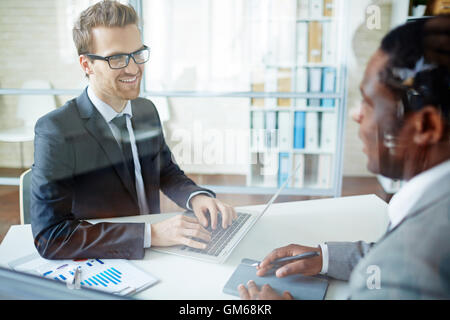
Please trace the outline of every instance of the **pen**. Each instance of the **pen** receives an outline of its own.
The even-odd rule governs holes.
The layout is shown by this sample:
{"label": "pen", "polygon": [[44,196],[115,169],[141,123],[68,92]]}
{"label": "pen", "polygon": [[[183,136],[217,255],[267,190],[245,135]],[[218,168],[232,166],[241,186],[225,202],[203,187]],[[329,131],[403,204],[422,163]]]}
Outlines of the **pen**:
{"label": "pen", "polygon": [[81,266],[77,266],[79,267],[74,268],[73,273],[74,271],[74,275],[72,279],[67,285],[70,289],[78,289],[80,288],[81,276]]}
{"label": "pen", "polygon": [[[299,260],[305,259],[313,257],[318,256],[320,255],[318,251],[311,251],[313,252],[308,252],[293,256],[280,258],[273,261],[271,264],[275,266],[285,262],[289,262]],[[260,262],[252,264],[252,266],[258,267],[260,263]]]}

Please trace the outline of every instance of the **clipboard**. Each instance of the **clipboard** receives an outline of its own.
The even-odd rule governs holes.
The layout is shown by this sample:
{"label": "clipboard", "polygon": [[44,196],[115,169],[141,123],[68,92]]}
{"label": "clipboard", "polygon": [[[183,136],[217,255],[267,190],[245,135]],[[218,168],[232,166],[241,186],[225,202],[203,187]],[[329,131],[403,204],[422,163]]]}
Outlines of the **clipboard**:
{"label": "clipboard", "polygon": [[285,291],[289,291],[294,298],[298,300],[323,300],[328,288],[328,280],[322,276],[304,276],[299,274],[287,276],[282,278],[277,278],[274,272],[267,274],[262,277],[256,276],[256,268],[251,264],[259,262],[259,261],[248,259],[242,259],[241,262],[228,280],[223,289],[223,293],[239,297],[239,294],[237,288],[240,283],[246,285],[249,280],[252,280],[260,287],[265,284],[269,284],[280,296]]}

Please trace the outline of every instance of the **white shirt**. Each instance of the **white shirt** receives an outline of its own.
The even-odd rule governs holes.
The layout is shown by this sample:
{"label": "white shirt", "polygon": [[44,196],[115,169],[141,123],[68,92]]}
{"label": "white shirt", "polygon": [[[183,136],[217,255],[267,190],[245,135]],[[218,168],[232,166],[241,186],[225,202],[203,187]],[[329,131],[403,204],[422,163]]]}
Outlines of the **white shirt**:
{"label": "white shirt", "polygon": [[[417,207],[419,203],[426,203],[425,194],[428,191],[433,188],[439,189],[440,184],[442,180],[447,182],[450,181],[450,160],[448,160],[427,170],[417,175],[407,182],[392,198],[388,206],[388,213],[390,222],[389,226],[389,230],[393,229],[409,215],[412,213],[412,209]],[[328,248],[326,244],[320,244],[322,251],[322,255],[323,263],[321,273],[325,275],[328,271],[329,256],[328,258]]]}
{"label": "white shirt", "polygon": [[[109,105],[98,98],[90,86],[87,87],[87,93],[89,98],[95,107],[103,117],[109,126],[116,140],[119,141],[118,137],[120,137],[120,130],[111,121],[116,117],[124,115],[126,116],[126,123],[128,132],[129,132],[136,179],[135,180],[136,189],[140,214],[149,214],[149,209],[145,194],[145,189],[143,181],[136,142],[131,120],[132,114],[131,102],[128,100],[126,105],[122,112],[118,113]],[[151,223],[145,223],[144,244],[144,248],[149,248],[151,245]],[[213,195],[204,191],[196,191],[189,196],[186,207],[191,210],[189,203],[192,197],[201,193],[205,193],[212,197]],[[118,143],[120,148],[122,146]]]}

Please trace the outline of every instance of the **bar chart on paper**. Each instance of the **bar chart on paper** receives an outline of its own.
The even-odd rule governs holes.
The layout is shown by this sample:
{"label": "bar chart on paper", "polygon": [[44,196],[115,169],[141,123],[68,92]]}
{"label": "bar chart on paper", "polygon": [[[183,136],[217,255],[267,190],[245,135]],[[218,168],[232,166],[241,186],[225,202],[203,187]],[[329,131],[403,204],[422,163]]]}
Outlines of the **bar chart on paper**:
{"label": "bar chart on paper", "polygon": [[[128,295],[142,290],[156,283],[157,279],[149,274],[140,270],[127,261],[115,259],[113,260],[90,259],[86,260],[80,260],[72,261],[67,271],[72,277],[74,276],[73,269],[81,265],[81,279],[80,284],[82,286],[120,295]],[[70,276],[59,271],[59,269],[53,269],[43,273],[44,277],[49,272],[47,276],[51,276],[54,271],[53,279],[66,281],[64,280]]]}
{"label": "bar chart on paper", "polygon": [[72,260],[46,260],[37,255],[24,257],[10,263],[11,267],[18,271],[30,272],[47,278],[68,283],[74,279],[74,273],[76,268],[81,268],[80,286],[84,287],[124,296],[133,294],[143,290],[158,282],[158,279],[152,275],[139,269],[127,260],[115,259],[94,259]]}

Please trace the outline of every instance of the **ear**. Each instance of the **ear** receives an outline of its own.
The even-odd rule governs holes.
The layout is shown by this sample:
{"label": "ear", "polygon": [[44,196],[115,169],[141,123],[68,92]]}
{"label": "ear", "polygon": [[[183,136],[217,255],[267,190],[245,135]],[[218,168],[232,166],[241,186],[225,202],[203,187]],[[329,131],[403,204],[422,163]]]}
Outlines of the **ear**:
{"label": "ear", "polygon": [[93,74],[92,66],[91,62],[88,58],[88,57],[84,55],[80,55],[79,58],[79,62],[82,69],[87,76],[88,76],[91,74]]}
{"label": "ear", "polygon": [[429,105],[414,113],[414,114],[411,120],[413,121],[413,139],[414,143],[420,146],[432,145],[438,143],[441,139],[444,133],[445,128],[443,119],[439,110],[433,106]]}

